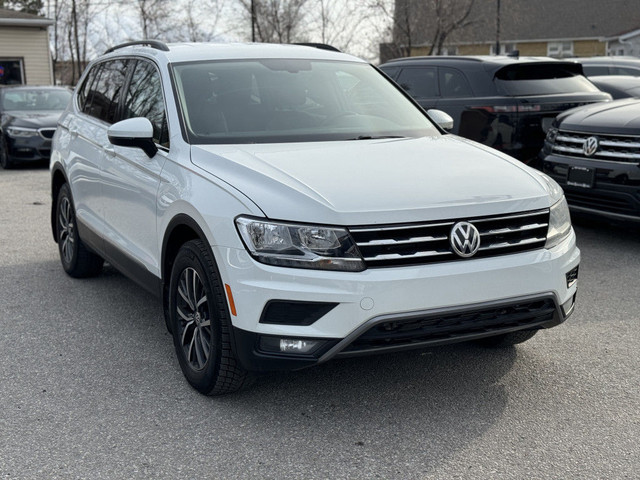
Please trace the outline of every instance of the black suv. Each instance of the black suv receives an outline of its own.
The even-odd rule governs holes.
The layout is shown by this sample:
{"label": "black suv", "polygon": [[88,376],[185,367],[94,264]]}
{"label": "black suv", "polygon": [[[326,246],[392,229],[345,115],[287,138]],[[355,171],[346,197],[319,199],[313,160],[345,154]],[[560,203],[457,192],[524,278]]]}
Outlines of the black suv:
{"label": "black suv", "polygon": [[413,57],[396,59],[379,67],[403,88],[425,109],[437,108],[446,112],[454,118],[454,126],[452,132],[503,151],[526,163],[532,163],[543,145],[546,130],[557,115],[564,110],[581,105],[612,99],[609,94],[601,92],[582,75],[582,67],[574,62],[567,62],[541,57],[524,57],[486,56],[469,57],[459,56],[435,56],[431,57]]}
{"label": "black suv", "polygon": [[601,56],[599,57],[571,58],[571,60],[578,62],[582,64],[585,76],[610,75],[623,75],[640,76],[640,59],[636,57],[626,56]]}
{"label": "black suv", "polygon": [[598,216],[617,221],[640,223],[640,115],[640,99],[628,98],[599,105],[592,105],[565,112],[559,115],[548,132],[544,148],[540,153],[544,171],[562,186],[571,209],[575,213]]}

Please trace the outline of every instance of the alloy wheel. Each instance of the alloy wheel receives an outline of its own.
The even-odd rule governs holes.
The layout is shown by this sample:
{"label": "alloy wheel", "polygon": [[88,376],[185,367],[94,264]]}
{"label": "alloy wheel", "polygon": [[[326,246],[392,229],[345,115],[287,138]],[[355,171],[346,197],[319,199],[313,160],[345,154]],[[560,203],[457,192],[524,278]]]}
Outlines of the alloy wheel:
{"label": "alloy wheel", "polygon": [[64,260],[66,264],[71,264],[75,250],[75,221],[72,206],[69,198],[65,196],[61,199],[59,211],[58,224],[59,245]]}
{"label": "alloy wheel", "polygon": [[177,291],[176,312],[179,322],[179,332],[181,344],[186,360],[193,370],[199,371],[204,368],[211,353],[212,343],[212,332],[208,301],[204,285],[200,277],[194,268],[188,267],[182,271],[179,278]]}

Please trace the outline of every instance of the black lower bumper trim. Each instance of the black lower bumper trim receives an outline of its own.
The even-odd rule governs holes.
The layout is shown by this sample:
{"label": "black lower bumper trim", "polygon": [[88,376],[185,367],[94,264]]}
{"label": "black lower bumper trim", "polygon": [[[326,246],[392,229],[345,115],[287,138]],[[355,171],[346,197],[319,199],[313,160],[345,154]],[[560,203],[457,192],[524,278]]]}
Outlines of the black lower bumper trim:
{"label": "black lower bumper trim", "polygon": [[[246,370],[259,372],[296,370],[312,366],[335,357],[347,357],[399,351],[467,341],[518,331],[554,327],[567,319],[571,311],[565,316],[552,293],[522,297],[452,308],[437,309],[400,315],[387,315],[371,319],[343,339],[329,339],[311,338],[325,342],[311,355],[280,354],[261,351],[259,347],[261,335],[234,327],[234,337],[237,357]],[[282,338],[296,338],[283,335]]]}

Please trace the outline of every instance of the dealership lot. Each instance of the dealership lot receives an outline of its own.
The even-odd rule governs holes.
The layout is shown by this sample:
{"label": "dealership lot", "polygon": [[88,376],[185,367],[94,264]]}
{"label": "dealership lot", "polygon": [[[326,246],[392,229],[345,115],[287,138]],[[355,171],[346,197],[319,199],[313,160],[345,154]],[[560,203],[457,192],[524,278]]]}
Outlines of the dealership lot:
{"label": "dealership lot", "polygon": [[640,272],[640,231],[584,223],[576,227],[582,256],[576,312],[566,323],[514,349],[489,350],[463,345],[332,362],[309,370],[263,377],[251,388],[232,396],[209,398],[196,393],[182,377],[157,301],[111,268],[95,279],[74,280],[63,273],[49,229],[49,175],[47,169],[0,171],[0,329],[0,478],[565,478],[635,478],[640,468],[640,307],[638,299]]}

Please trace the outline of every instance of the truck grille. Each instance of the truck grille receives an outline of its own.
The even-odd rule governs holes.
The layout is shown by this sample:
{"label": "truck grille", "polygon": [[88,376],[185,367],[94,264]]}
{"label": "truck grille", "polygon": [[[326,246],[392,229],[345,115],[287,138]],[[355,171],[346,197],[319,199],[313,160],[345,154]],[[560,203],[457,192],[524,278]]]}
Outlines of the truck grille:
{"label": "truck grille", "polygon": [[[607,135],[603,134],[580,133],[560,130],[558,133],[553,144],[553,152],[562,155],[580,158],[585,158],[630,163],[640,163],[640,136]],[[598,148],[594,155],[589,156],[585,155],[583,150],[583,146],[586,140],[591,137],[597,137],[599,144]]]}
{"label": "truck grille", "polygon": [[454,253],[449,238],[452,227],[459,221],[467,221],[477,228],[481,236],[479,251],[471,258],[486,257],[538,249],[544,247],[548,228],[549,209],[540,210],[506,215],[411,224],[355,227],[349,229],[368,267],[378,267],[425,264],[439,262],[465,260]]}

